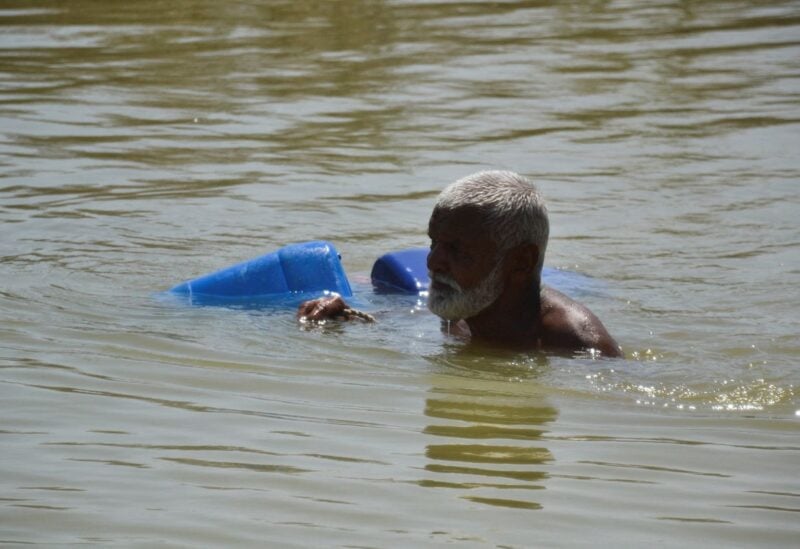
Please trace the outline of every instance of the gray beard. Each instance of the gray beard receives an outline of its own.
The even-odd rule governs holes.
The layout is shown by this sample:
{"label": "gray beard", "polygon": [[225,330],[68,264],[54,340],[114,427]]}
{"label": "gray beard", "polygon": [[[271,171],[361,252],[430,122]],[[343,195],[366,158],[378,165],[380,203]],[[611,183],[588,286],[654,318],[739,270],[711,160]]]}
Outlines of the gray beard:
{"label": "gray beard", "polygon": [[[502,261],[497,263],[490,273],[476,286],[470,290],[464,291],[455,281],[448,277],[429,273],[431,284],[429,288],[428,307],[432,312],[443,319],[452,321],[474,317],[492,304],[498,299],[503,290],[503,284],[501,278]],[[434,281],[447,285],[448,289],[434,289],[433,285]]]}

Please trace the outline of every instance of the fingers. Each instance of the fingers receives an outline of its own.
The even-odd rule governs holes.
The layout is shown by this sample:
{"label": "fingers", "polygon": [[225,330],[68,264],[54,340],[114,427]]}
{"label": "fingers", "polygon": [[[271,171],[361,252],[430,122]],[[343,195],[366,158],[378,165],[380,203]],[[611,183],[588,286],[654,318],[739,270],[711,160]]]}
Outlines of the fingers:
{"label": "fingers", "polygon": [[338,296],[320,299],[310,315],[310,319],[318,321],[336,317],[342,313],[346,305],[342,298]]}
{"label": "fingers", "polygon": [[346,320],[350,320],[357,319],[368,323],[372,323],[376,321],[375,317],[365,312],[350,308],[351,307],[345,307],[342,313]]}
{"label": "fingers", "polygon": [[297,316],[301,322],[312,321],[320,321],[336,317],[342,314],[347,306],[343,299],[339,296],[331,296],[308,301],[304,302],[299,306]]}
{"label": "fingers", "polygon": [[301,320],[306,319],[313,310],[316,305],[317,300],[310,300],[302,303],[299,305],[297,313],[297,318]]}

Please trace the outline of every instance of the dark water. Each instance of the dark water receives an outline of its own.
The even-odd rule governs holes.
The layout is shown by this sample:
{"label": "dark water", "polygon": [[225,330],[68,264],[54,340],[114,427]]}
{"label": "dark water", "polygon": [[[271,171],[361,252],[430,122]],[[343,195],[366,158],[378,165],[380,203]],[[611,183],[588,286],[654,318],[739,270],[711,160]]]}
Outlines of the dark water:
{"label": "dark water", "polygon": [[[795,546],[800,536],[800,368],[800,226],[800,3],[787,1],[541,2],[109,2],[0,1],[0,396],[4,407],[0,433],[0,542],[100,546],[513,546]],[[375,258],[389,250],[426,245],[426,221],[437,192],[452,180],[485,168],[513,169],[536,180],[549,203],[552,231],[547,263],[595,277],[599,286],[578,296],[601,317],[629,355],[622,361],[520,355],[469,347],[440,333],[437,320],[411,299],[376,304],[392,311],[378,324],[301,329],[290,312],[178,307],[153,299],[153,294],[183,280],[297,241],[325,238],[336,242],[348,273],[370,299],[364,280]]]}

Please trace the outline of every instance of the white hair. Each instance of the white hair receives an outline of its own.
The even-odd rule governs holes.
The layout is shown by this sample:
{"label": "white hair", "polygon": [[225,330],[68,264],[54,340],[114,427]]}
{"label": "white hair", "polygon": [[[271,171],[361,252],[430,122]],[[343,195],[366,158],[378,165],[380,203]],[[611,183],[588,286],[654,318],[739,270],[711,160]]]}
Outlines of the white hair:
{"label": "white hair", "polygon": [[451,184],[442,191],[438,198],[434,209],[451,210],[462,208],[476,208],[484,218],[485,227],[498,248],[498,254],[503,254],[510,249],[521,244],[535,244],[539,250],[537,272],[541,274],[549,233],[549,223],[547,211],[542,197],[534,184],[524,177],[511,171],[482,171],[463,178]]}

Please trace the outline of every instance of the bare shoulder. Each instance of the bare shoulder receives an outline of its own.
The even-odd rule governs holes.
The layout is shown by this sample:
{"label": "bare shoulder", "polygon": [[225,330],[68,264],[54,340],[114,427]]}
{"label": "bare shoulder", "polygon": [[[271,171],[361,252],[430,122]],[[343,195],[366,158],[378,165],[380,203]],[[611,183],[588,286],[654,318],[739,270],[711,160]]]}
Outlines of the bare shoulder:
{"label": "bare shoulder", "polygon": [[605,357],[624,357],[620,347],[607,330],[598,317],[591,312],[588,308],[560,292],[548,287],[543,287],[541,294],[541,312],[542,342],[545,347],[566,349],[575,351],[593,349],[599,350]]}

